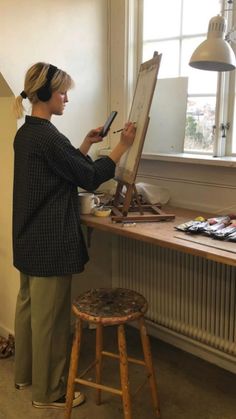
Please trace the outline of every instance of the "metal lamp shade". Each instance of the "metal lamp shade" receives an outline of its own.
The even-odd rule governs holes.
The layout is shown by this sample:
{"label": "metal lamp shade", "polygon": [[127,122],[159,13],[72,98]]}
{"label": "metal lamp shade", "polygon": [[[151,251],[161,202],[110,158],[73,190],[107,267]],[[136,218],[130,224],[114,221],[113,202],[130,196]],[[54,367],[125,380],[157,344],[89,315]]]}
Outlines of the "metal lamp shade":
{"label": "metal lamp shade", "polygon": [[236,66],[235,54],[228,42],[223,39],[226,27],[226,23],[224,17],[218,15],[212,18],[209,23],[207,39],[198,46],[192,55],[189,64],[191,66],[198,69],[212,71],[221,71],[219,72],[235,70]]}

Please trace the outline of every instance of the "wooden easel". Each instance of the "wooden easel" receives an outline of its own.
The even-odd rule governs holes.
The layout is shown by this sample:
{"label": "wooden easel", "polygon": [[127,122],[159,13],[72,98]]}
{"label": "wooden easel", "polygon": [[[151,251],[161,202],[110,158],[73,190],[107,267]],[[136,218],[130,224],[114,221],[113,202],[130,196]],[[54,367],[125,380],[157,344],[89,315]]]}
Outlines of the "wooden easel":
{"label": "wooden easel", "polygon": [[[175,218],[175,214],[168,214],[163,212],[160,205],[144,204],[141,203],[135,184],[128,184],[124,182],[119,181],[117,187],[114,199],[112,210],[113,216],[112,214],[111,220],[117,222],[125,222],[123,221],[131,222],[140,221],[138,222],[146,221],[153,222],[157,221],[170,220]],[[124,188],[127,190],[124,192]],[[121,200],[124,202],[121,204]]]}
{"label": "wooden easel", "polygon": [[112,211],[112,220],[117,222],[132,221],[154,221],[169,220],[174,218],[175,214],[166,214],[160,209],[160,205],[143,205],[140,201],[135,184],[138,167],[142,152],[144,142],[149,122],[149,113],[158,73],[161,57],[157,52],[154,52],[153,59],[141,64],[136,86],[132,105],[129,120],[136,121],[137,128],[134,146],[127,152],[126,159],[118,165],[116,174],[117,186]]}

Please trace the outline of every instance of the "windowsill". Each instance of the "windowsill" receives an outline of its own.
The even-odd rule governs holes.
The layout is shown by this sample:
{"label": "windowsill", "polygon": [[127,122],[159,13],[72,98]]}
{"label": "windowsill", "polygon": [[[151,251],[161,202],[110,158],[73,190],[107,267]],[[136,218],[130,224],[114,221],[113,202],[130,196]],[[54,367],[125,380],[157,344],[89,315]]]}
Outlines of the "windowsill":
{"label": "windowsill", "polygon": [[[140,159],[146,160],[150,160],[165,161],[181,163],[188,164],[196,164],[214,166],[232,167],[236,167],[236,156],[232,157],[230,156],[218,157],[214,157],[207,155],[196,154],[178,153],[170,153],[172,154],[164,153],[153,154],[151,153],[143,153]],[[99,149],[99,156],[105,156],[111,153],[111,149]]]}
{"label": "windowsill", "polygon": [[146,154],[146,153],[141,156],[142,159],[151,160],[167,161],[174,162],[186,163],[206,165],[219,166],[232,167],[236,167],[236,157],[227,156],[221,157],[214,157],[207,155],[196,154],[178,153],[169,154],[165,153],[153,154]]}

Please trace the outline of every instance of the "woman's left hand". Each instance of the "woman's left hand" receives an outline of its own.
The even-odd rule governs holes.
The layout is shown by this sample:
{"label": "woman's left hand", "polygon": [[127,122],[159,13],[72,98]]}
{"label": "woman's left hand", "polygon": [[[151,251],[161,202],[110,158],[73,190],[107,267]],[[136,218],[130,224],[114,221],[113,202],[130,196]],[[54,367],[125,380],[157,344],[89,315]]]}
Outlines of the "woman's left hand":
{"label": "woman's left hand", "polygon": [[92,144],[101,142],[103,139],[103,138],[100,134],[102,130],[103,127],[99,127],[95,129],[90,130],[84,139],[79,149],[80,149],[81,153],[85,155],[87,155],[88,152]]}
{"label": "woman's left hand", "polygon": [[93,129],[90,131],[89,131],[84,140],[85,141],[90,143],[90,145],[94,144],[95,143],[101,142],[103,139],[103,138],[100,134],[102,130],[103,127],[99,127],[95,129]]}

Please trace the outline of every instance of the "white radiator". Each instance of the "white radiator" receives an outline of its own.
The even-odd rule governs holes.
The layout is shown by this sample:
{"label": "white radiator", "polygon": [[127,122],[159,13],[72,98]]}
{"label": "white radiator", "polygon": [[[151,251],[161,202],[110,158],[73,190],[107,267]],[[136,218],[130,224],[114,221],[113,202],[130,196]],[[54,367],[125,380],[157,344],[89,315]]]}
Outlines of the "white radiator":
{"label": "white radiator", "polygon": [[[144,295],[149,303],[147,318],[152,322],[152,326],[162,332],[156,335],[180,347],[180,342],[186,342],[181,347],[235,372],[236,370],[236,268],[211,261],[198,257],[134,240],[121,237],[114,237],[113,241],[112,280],[113,286],[131,288]],[[212,359],[203,354],[205,347],[205,352],[211,353]],[[202,354],[196,350],[197,347],[202,349]],[[173,337],[168,339],[168,335]]]}

